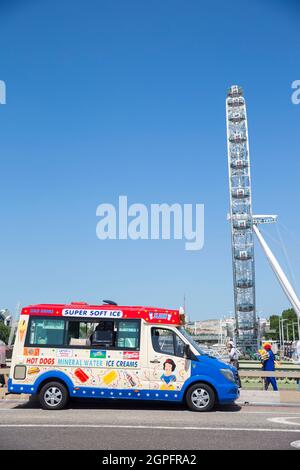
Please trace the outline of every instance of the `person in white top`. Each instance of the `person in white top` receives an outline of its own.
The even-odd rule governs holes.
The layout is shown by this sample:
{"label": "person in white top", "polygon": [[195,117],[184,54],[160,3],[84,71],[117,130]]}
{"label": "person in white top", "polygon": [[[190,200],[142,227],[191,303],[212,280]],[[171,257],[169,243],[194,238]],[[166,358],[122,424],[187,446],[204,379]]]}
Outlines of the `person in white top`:
{"label": "person in white top", "polygon": [[229,355],[230,363],[236,367],[237,367],[238,357],[237,349],[235,347],[233,341],[229,341],[228,343]]}
{"label": "person in white top", "polygon": [[[234,347],[234,342],[230,340],[228,343],[229,359],[230,365],[234,366],[237,370],[239,369],[238,354],[238,352],[235,346]],[[238,380],[239,386],[241,389],[241,383],[239,375],[238,374]]]}

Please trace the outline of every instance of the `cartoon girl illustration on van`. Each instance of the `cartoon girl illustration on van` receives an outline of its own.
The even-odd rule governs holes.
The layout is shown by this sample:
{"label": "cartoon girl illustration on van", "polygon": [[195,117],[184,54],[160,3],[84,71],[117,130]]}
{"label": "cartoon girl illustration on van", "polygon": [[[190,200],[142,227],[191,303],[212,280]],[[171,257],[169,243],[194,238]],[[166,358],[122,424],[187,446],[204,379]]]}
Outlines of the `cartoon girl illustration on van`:
{"label": "cartoon girl illustration on van", "polygon": [[176,367],[176,366],[175,362],[171,359],[166,359],[163,366],[164,372],[161,376],[160,378],[163,382],[160,388],[162,390],[174,390],[174,387],[173,382],[176,382],[176,375],[174,374],[173,373]]}

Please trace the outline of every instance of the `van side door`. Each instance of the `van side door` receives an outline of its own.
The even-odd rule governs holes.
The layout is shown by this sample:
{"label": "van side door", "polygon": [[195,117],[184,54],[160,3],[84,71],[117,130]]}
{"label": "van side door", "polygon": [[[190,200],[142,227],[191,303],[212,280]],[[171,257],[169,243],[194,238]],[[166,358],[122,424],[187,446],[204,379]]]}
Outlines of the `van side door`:
{"label": "van side door", "polygon": [[151,326],[150,332],[150,336],[148,344],[148,355],[149,373],[150,389],[155,390],[176,391],[180,391],[184,383],[191,376],[191,360],[184,357],[184,350],[185,343],[175,329],[161,326]]}

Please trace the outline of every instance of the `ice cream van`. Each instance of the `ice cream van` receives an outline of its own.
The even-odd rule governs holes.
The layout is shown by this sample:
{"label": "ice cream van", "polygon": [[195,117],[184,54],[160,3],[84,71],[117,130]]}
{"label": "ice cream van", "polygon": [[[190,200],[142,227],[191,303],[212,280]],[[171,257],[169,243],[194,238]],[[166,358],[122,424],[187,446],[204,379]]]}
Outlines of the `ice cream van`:
{"label": "ice cream van", "polygon": [[63,409],[70,398],[102,398],[144,400],[159,400],[185,403],[192,411],[207,411],[213,408],[216,403],[225,404],[233,402],[239,396],[236,369],[204,353],[184,328],[184,315],[178,310],[170,310],[150,307],[120,306],[110,302],[95,306],[79,302],[68,304],[46,304],[32,305],[22,309],[15,340],[8,389],[9,393],[38,395],[41,407],[50,410]]}

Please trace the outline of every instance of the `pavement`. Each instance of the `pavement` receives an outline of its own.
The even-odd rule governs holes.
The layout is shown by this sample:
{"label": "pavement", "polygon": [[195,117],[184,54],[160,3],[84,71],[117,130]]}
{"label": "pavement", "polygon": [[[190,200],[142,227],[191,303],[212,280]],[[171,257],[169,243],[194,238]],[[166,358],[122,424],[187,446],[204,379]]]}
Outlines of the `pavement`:
{"label": "pavement", "polygon": [[248,404],[254,405],[283,406],[288,406],[292,405],[299,406],[300,411],[300,392],[297,390],[284,390],[276,391],[270,390],[266,391],[262,390],[246,390],[242,388],[240,391],[240,396],[236,403],[241,405]]}
{"label": "pavement", "polygon": [[41,410],[35,399],[25,400],[0,400],[0,449],[62,449],[129,450],[133,449],[150,450],[191,450],[214,449],[295,449],[300,443],[300,408],[296,406],[284,407],[279,405],[275,406],[233,405],[218,407],[211,412],[197,413],[187,410],[184,406],[168,403],[100,400],[71,401],[68,409],[57,411]]}

